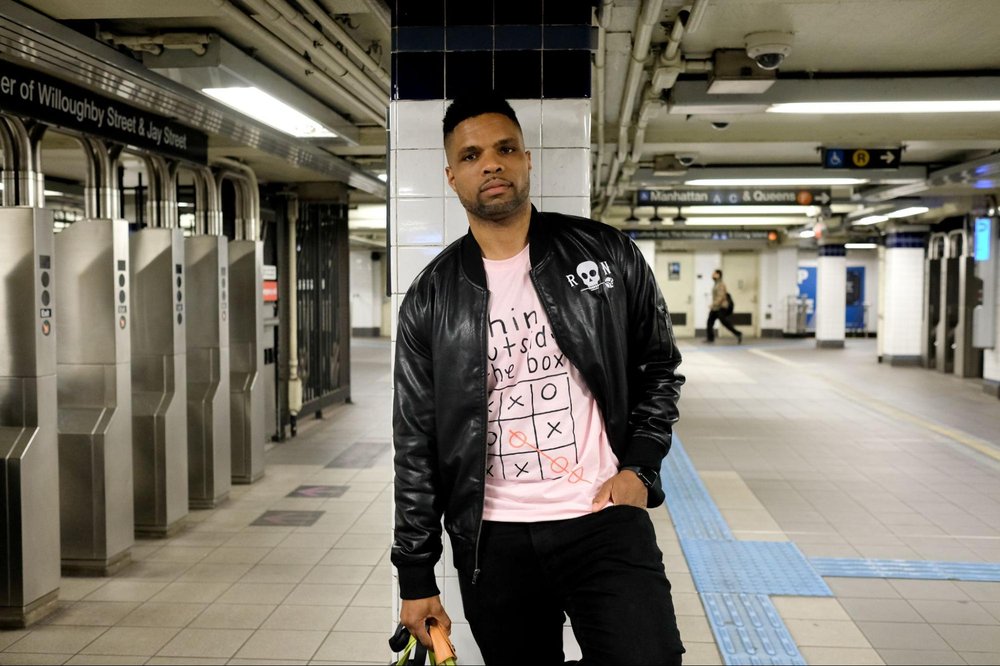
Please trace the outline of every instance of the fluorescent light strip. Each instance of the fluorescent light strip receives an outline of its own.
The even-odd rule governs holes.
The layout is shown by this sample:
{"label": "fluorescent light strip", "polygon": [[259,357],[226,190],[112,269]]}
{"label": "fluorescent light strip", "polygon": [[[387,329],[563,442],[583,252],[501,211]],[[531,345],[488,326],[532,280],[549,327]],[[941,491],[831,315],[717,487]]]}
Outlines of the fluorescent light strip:
{"label": "fluorescent light strip", "polygon": [[815,232],[810,229],[808,230],[804,230],[799,232],[799,238],[815,238]]}
{"label": "fluorescent light strip", "polygon": [[929,208],[920,206],[909,207],[894,211],[886,214],[886,216],[893,219],[907,217],[925,213],[929,211]]}
{"label": "fluorescent light strip", "polygon": [[64,192],[53,190],[48,189],[44,189],[43,192],[45,196],[58,197],[63,197],[67,195]]}
{"label": "fluorescent light strip", "polygon": [[802,114],[881,114],[904,113],[950,113],[973,112],[1000,112],[1000,100],[955,100],[927,101],[829,102],[775,103],[765,110],[771,113]]}
{"label": "fluorescent light strip", "polygon": [[806,220],[802,217],[760,217],[720,216],[718,217],[689,217],[685,224],[675,226],[793,226],[805,224]]}
{"label": "fluorescent light strip", "polygon": [[332,138],[338,135],[326,127],[280,100],[255,87],[229,87],[227,88],[203,88],[202,92],[239,112],[278,130],[299,138]]}
{"label": "fluorescent light strip", "polygon": [[866,183],[866,179],[840,177],[842,178],[814,178],[805,177],[801,178],[704,178],[685,181],[685,185],[698,186],[787,186],[854,185]]}
{"label": "fluorescent light strip", "polygon": [[856,243],[845,243],[845,249],[875,249],[878,247],[876,243],[867,243],[860,242]]}
{"label": "fluorescent light strip", "polygon": [[[685,212],[700,215],[722,215],[726,216],[741,215],[798,215],[815,216],[819,214],[821,209],[817,206],[774,205],[746,206],[742,205],[726,206],[718,205],[714,206],[692,205],[681,205]],[[677,209],[678,205],[664,204],[656,204],[662,210]],[[654,204],[642,204],[640,208],[651,208]]]}
{"label": "fluorescent light strip", "polygon": [[883,215],[870,215],[857,220],[852,223],[855,226],[863,226],[872,225],[887,221],[890,217]]}

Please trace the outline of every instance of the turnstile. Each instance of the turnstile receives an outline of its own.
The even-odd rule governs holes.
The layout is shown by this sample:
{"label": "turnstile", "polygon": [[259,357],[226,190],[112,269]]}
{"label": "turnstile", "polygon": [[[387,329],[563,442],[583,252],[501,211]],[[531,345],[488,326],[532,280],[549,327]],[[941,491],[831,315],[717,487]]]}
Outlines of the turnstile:
{"label": "turnstile", "polygon": [[188,511],[187,384],[186,374],[184,241],[182,230],[174,228],[147,228],[132,234],[130,240],[131,265],[133,441],[133,462],[136,534],[151,536],[169,536],[175,532]]}
{"label": "turnstile", "polygon": [[56,383],[56,303],[53,280],[53,229],[51,213],[42,209],[26,208],[0,208],[0,313],[5,329],[0,338],[0,627],[25,627],[55,609],[60,582],[60,539]]}
{"label": "turnstile", "polygon": [[261,241],[235,240],[229,243],[230,273],[230,344],[232,415],[232,479],[234,483],[252,483],[264,474],[265,414],[265,399],[262,374],[263,370],[263,308],[262,281],[263,245]]}
{"label": "turnstile", "polygon": [[982,375],[982,350],[973,347],[973,311],[978,301],[982,282],[975,274],[975,264],[964,229],[948,232],[944,256],[941,260],[940,275],[940,295],[939,318],[936,329],[936,369],[942,372],[953,373],[962,377],[978,377]]}
{"label": "turnstile", "polygon": [[129,250],[128,223],[124,220],[92,219],[74,223],[56,236],[56,294],[61,306],[58,346],[59,476],[61,515],[62,568],[64,573],[110,575],[128,564],[134,539],[132,444],[132,397],[129,289]]}
{"label": "turnstile", "polygon": [[925,261],[924,284],[924,302],[926,306],[924,313],[922,344],[922,356],[925,368],[936,368],[938,363],[939,343],[944,333],[944,327],[941,317],[941,275],[942,261],[946,240],[945,233],[931,234]]}
{"label": "turnstile", "polygon": [[228,294],[229,249],[226,237],[202,235],[185,238],[185,257],[187,268],[187,329],[185,333],[187,344],[187,388],[189,505],[191,509],[212,508],[228,497],[231,486],[232,453],[231,448],[230,338]]}

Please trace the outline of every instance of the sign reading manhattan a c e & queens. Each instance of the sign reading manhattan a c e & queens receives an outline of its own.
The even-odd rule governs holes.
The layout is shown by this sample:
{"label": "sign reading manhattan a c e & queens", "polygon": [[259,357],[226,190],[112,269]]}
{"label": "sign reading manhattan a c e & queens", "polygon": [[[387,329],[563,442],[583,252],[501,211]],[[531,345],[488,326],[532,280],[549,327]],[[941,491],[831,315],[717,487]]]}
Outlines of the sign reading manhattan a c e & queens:
{"label": "sign reading manhattan a c e & queens", "polygon": [[0,60],[0,111],[16,113],[50,123],[54,125],[204,165],[207,160],[207,135],[170,119],[94,93],[84,88],[19,65]]}

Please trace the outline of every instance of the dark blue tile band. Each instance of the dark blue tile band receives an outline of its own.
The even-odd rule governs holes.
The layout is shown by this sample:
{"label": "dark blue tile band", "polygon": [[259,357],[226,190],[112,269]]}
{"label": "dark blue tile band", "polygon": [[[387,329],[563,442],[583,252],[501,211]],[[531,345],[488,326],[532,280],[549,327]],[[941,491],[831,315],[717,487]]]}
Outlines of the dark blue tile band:
{"label": "dark blue tile band", "polygon": [[842,257],[846,256],[846,248],[842,245],[822,245],[818,247],[818,256],[823,257]]}

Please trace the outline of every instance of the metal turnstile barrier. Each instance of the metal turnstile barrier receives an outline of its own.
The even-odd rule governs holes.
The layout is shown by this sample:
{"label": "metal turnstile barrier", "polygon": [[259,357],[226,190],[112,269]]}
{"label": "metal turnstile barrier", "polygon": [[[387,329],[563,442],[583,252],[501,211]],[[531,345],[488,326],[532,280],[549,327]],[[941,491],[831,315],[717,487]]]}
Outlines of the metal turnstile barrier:
{"label": "metal turnstile barrier", "polygon": [[185,256],[187,267],[188,297],[186,338],[187,344],[187,385],[189,506],[193,509],[212,508],[227,498],[231,488],[232,453],[231,449],[230,336],[228,296],[229,292],[229,249],[226,237],[203,235],[185,238]]}
{"label": "metal turnstile barrier", "polygon": [[230,304],[230,342],[232,417],[232,478],[234,483],[252,483],[264,474],[265,414],[265,399],[262,374],[263,370],[263,306],[262,283],[263,243],[252,240],[236,240],[229,243],[231,295]]}
{"label": "metal turnstile barrier", "polygon": [[55,318],[57,301],[54,297],[53,264],[54,237],[51,212],[35,208],[0,208],[0,307],[6,332],[0,336],[0,627],[25,627],[55,610],[60,582],[60,541]]}
{"label": "metal turnstile barrier", "polygon": [[808,297],[799,295],[789,295],[786,300],[786,324],[785,333],[798,336],[805,335],[807,331],[807,322],[809,302]]}
{"label": "metal turnstile barrier", "polygon": [[935,233],[930,236],[925,264],[924,283],[924,302],[926,306],[924,313],[922,344],[922,356],[925,368],[936,368],[938,363],[939,347],[939,341],[943,339],[944,331],[944,325],[941,316],[942,301],[941,292],[942,259],[947,241],[946,235],[942,233]]}
{"label": "metal turnstile barrier", "polygon": [[978,300],[982,282],[975,274],[975,264],[966,230],[954,230],[947,234],[944,256],[942,260],[940,282],[940,318],[937,328],[937,340],[936,369],[942,372],[953,373],[961,377],[978,377],[982,375],[982,350],[973,347],[973,311]]}
{"label": "metal turnstile barrier", "polygon": [[94,219],[76,222],[56,236],[56,294],[61,305],[58,350],[59,457],[62,551],[63,573],[109,575],[129,564],[134,537],[132,442],[131,342],[130,335],[128,223],[124,220]]}
{"label": "metal turnstile barrier", "polygon": [[168,536],[174,533],[188,512],[187,392],[184,290],[185,277],[184,240],[182,230],[174,228],[147,228],[132,234],[130,241],[132,295],[131,301],[132,317],[133,457],[136,533],[149,536]]}

